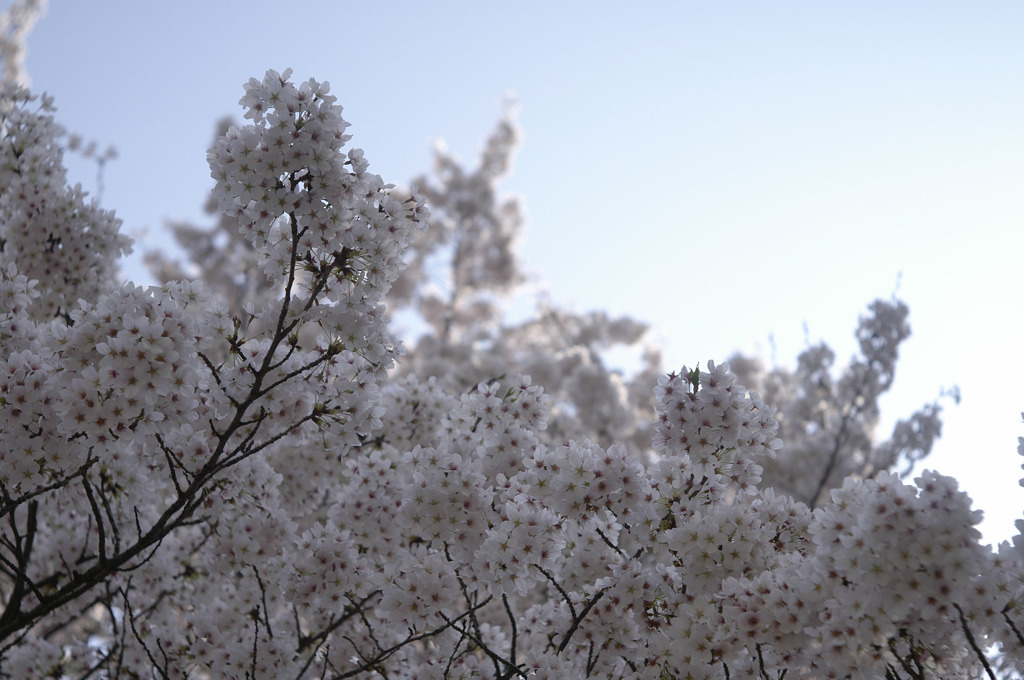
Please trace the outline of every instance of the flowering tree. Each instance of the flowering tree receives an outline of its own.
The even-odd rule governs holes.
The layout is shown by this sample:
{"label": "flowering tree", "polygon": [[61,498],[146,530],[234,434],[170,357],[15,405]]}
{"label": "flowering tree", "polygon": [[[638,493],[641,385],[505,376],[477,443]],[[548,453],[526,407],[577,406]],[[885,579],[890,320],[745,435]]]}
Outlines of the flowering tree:
{"label": "flowering tree", "polygon": [[[113,261],[128,248],[115,217],[66,184],[62,163],[63,136],[49,101],[7,84],[0,99],[0,592],[0,677],[234,677],[837,678],[1014,677],[1024,662],[1024,538],[992,549],[979,544],[977,513],[952,479],[926,471],[911,486],[887,471],[880,456],[809,505],[764,486],[763,471],[784,450],[774,408],[742,386],[726,363],[664,374],[655,385],[651,451],[601,440],[598,431],[551,439],[548,408],[573,409],[512,369],[464,390],[448,378],[386,377],[398,353],[382,306],[412,247],[428,220],[423,196],[398,192],[369,170],[361,151],[346,148],[345,122],[326,84],[271,71],[244,86],[245,126],[227,128],[208,153],[218,209],[252,250],[262,293],[232,299],[199,282],[172,282],[148,290],[118,281]],[[863,332],[868,369],[881,376],[894,341]],[[880,376],[835,392],[859,407],[886,381]],[[878,307],[865,328],[893,328],[891,312]],[[834,432],[852,431],[856,413]]]}
{"label": "flowering tree", "polygon": [[[899,301],[877,300],[870,305],[870,315],[862,318],[856,334],[861,351],[837,378],[832,375],[835,354],[824,342],[810,347],[799,356],[796,371],[775,368],[767,372],[758,361],[736,355],[729,361],[739,379],[750,389],[758,391],[778,409],[779,434],[787,444],[774,459],[764,462],[764,484],[802,501],[813,508],[826,499],[830,489],[840,486],[847,477],[867,478],[900,466],[907,474],[916,463],[928,456],[941,431],[941,405],[937,400],[897,423],[889,439],[877,444],[873,440],[880,413],[879,399],[893,384],[899,345],[910,335],[907,306]],[[959,401],[959,391],[953,387],[942,395]]]}

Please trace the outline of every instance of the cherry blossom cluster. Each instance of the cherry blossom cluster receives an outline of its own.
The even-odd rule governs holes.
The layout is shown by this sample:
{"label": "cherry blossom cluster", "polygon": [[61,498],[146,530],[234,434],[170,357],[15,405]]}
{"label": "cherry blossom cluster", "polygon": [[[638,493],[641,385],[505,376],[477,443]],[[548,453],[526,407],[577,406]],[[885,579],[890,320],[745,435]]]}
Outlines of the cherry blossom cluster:
{"label": "cherry blossom cluster", "polygon": [[7,262],[15,263],[19,271],[31,280],[48,280],[48,294],[34,299],[30,313],[37,319],[50,319],[59,314],[68,315],[79,299],[93,299],[116,281],[116,259],[130,251],[130,239],[118,233],[120,222],[111,211],[102,210],[94,201],[88,201],[80,186],[68,187],[63,161],[63,129],[54,122],[52,101],[45,96],[35,97],[16,85],[5,84],[0,95],[0,131],[6,143],[0,148],[0,186],[5,187],[0,199],[0,234]]}
{"label": "cherry blossom cluster", "polygon": [[382,299],[403,265],[401,254],[425,214],[420,198],[414,197],[402,203],[390,195],[390,186],[367,171],[368,164],[359,148],[340,153],[349,136],[328,84],[310,80],[297,86],[289,81],[290,72],[268,71],[262,82],[251,78],[240,102],[252,124],[239,129],[232,126],[208,154],[221,212],[238,218],[240,231],[252,243],[259,255],[261,267],[268,277],[288,286],[301,271],[307,286],[296,301],[307,322],[313,322],[378,367],[389,368],[394,351],[380,351],[389,344],[380,319],[383,315]]}

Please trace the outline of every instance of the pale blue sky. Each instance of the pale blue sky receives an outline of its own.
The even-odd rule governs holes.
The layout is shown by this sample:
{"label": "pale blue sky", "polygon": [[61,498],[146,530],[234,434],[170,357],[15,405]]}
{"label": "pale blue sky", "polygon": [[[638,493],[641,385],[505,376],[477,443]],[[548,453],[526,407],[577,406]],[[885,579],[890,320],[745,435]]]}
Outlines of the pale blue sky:
{"label": "pale blue sky", "polygon": [[[1024,4],[1015,2],[549,2],[483,3],[82,2],[55,0],[30,38],[28,68],[34,88],[55,95],[59,120],[69,128],[121,152],[105,173],[104,205],[118,210],[128,232],[150,231],[137,250],[166,247],[158,232],[165,218],[205,219],[200,209],[211,183],[204,158],[216,119],[237,112],[242,82],[271,68],[332,82],[357,145],[385,180],[402,183],[429,168],[432,141],[440,138],[471,163],[511,92],[520,100],[525,143],[505,188],[524,197],[529,218],[522,258],[559,304],[631,314],[656,325],[670,367],[726,357],[735,350],[766,351],[773,333],[779,362],[791,363],[808,336],[830,342],[842,360],[852,354],[855,321],[872,299],[898,291],[910,307],[914,337],[906,343],[886,415],[890,421],[935,398],[941,387],[959,383],[965,401],[946,412],[946,435],[928,465],[957,476],[991,518],[984,528],[991,539],[1008,536],[1024,502],[1016,445],[1024,402],[1022,268],[1024,207]],[[96,184],[91,167],[75,163],[76,177],[91,191]],[[131,278],[147,276],[136,264],[128,263]]]}

